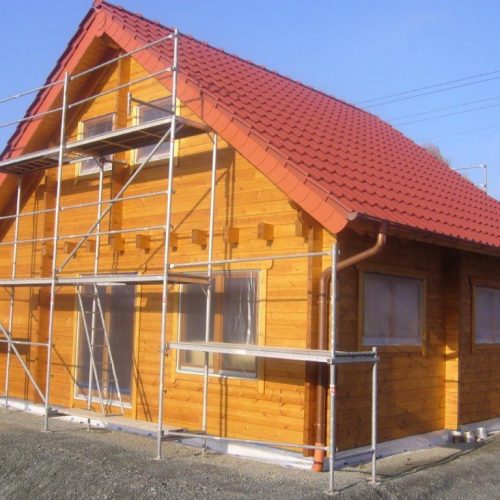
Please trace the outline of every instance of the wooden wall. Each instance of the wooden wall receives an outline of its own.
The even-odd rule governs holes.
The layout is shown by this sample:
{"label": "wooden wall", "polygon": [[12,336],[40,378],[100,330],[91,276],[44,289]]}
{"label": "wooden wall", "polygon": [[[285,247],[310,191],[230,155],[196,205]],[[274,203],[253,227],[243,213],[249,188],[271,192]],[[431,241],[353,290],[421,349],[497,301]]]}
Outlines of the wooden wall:
{"label": "wooden wall", "polygon": [[[444,414],[445,372],[444,349],[445,343],[442,262],[442,249],[434,246],[388,237],[386,246],[378,256],[339,273],[339,304],[338,308],[339,348],[343,350],[365,349],[359,343],[360,315],[360,301],[359,276],[362,271],[371,271],[422,278],[425,282],[426,294],[424,306],[426,338],[420,349],[402,347],[398,349],[379,347],[380,358],[379,369],[379,439],[383,441],[444,428]],[[340,448],[346,448],[367,444],[370,438],[371,367],[360,365],[338,367],[338,430]],[[341,259],[367,248],[375,242],[374,238],[360,236],[350,230],[345,230],[339,237]]]}

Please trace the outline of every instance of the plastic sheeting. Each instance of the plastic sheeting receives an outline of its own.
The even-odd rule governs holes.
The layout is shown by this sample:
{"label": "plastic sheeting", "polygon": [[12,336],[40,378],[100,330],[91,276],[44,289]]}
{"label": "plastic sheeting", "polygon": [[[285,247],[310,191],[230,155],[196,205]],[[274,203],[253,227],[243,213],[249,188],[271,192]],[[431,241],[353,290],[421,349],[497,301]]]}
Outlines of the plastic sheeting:
{"label": "plastic sheeting", "polygon": [[[138,108],[138,113],[137,115],[139,124],[145,123],[172,115],[169,110],[171,106],[171,97],[167,97],[150,102],[154,105],[166,109],[164,110],[145,105],[140,105]],[[157,144],[151,144],[153,145],[144,146],[137,149],[136,162],[139,163],[145,160]],[[165,141],[159,148],[151,160],[163,159],[168,157],[169,151],[169,143]]]}
{"label": "plastic sheeting", "polygon": [[[113,113],[101,116],[83,122],[83,137],[86,138],[102,134],[113,130]],[[91,174],[99,171],[99,167],[96,161],[92,159],[82,161],[80,169],[80,174]],[[108,163],[105,167],[110,170],[111,164]],[[112,154],[105,157],[109,160],[112,158]]]}
{"label": "plastic sheeting", "polygon": [[[258,272],[254,271],[235,272],[214,273],[211,314],[210,340],[222,342],[255,345],[257,341],[257,330]],[[183,285],[181,292],[181,311],[180,336],[181,341],[205,341],[205,330],[206,296],[203,288],[199,285]],[[214,355],[210,354],[210,368],[212,372],[228,375],[255,377],[256,373],[256,361],[254,356],[230,355]],[[204,353],[192,352],[181,352],[180,359],[180,367],[184,369],[201,369],[204,362]]]}
{"label": "plastic sheeting", "polygon": [[[109,341],[117,375],[119,387],[122,394],[130,394],[132,377],[133,337],[135,305],[135,287],[130,285],[120,286],[97,287],[107,326]],[[100,313],[97,308],[94,348],[93,353],[101,388],[108,397],[115,398],[116,390],[107,351],[105,344],[104,331]],[[77,382],[80,392],[87,393],[89,382],[90,355],[83,325],[83,319],[80,314],[78,344],[78,359]],[[93,286],[82,287],[82,299],[87,327],[90,335],[92,320]],[[92,386],[93,391],[97,391],[97,385],[94,378]]]}
{"label": "plastic sheeting", "polygon": [[475,343],[488,344],[500,343],[500,289],[489,288],[485,287],[474,287],[474,293],[475,301],[474,305],[475,309],[474,317],[475,327]]}
{"label": "plastic sheeting", "polygon": [[364,333],[363,344],[377,346],[390,345],[421,345],[422,320],[422,280],[371,273],[364,273]]}

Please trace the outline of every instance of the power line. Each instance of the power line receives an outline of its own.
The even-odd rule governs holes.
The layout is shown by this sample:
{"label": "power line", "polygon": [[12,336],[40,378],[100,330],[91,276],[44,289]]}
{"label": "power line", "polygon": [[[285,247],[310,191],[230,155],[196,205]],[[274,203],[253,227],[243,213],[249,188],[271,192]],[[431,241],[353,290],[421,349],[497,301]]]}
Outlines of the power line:
{"label": "power line", "polygon": [[500,73],[500,69],[488,72],[481,73],[458,79],[451,80],[409,90],[386,95],[381,97],[373,98],[355,103],[357,105],[362,105],[367,104],[381,100],[389,99],[393,97],[399,97],[405,95],[412,94],[412,93],[430,89],[446,85],[450,85],[456,83],[458,83],[477,78],[480,78],[484,76],[488,76],[493,74]]}
{"label": "power line", "polygon": [[496,129],[500,128],[500,124],[495,124],[497,125],[492,125],[490,126],[463,130],[445,134],[440,135],[426,138],[418,140],[418,142],[422,143],[433,140],[452,136],[459,135],[476,132],[489,130]]}
{"label": "power line", "polygon": [[385,120],[391,121],[409,118],[446,110],[453,109],[483,102],[486,102],[498,99],[500,99],[500,96],[496,96],[487,98],[471,101],[454,105],[437,108],[425,111],[408,114],[396,117],[385,118]]}
{"label": "power line", "polygon": [[500,102],[496,104],[486,106],[482,106],[466,110],[458,111],[450,113],[447,113],[435,116],[409,121],[395,124],[397,126],[401,126],[408,125],[441,118],[459,115],[480,110],[488,109],[498,107],[500,106]]}
{"label": "power line", "polygon": [[500,79],[500,75],[495,77],[489,78],[467,83],[463,83],[458,85],[448,87],[441,89],[425,92],[418,94],[408,96],[379,103],[373,104],[369,106],[365,106],[365,109],[369,109],[375,107],[413,99],[420,97],[444,92],[455,89],[478,84],[486,82]]}

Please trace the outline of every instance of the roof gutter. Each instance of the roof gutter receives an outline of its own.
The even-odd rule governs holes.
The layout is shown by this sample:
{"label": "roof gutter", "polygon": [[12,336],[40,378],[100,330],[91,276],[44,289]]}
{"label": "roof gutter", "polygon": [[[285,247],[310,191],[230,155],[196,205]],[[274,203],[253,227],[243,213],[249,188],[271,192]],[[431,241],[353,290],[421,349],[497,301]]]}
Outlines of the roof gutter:
{"label": "roof gutter", "polygon": [[[326,446],[326,404],[328,381],[326,366],[322,364],[318,366],[316,385],[316,398],[315,433],[315,446]],[[319,331],[317,348],[320,350],[328,350],[328,296],[331,285],[331,266],[322,271],[320,280],[319,301]],[[386,244],[386,235],[387,223],[383,222],[378,232],[376,243],[369,248],[337,263],[337,271],[343,270],[380,253]],[[325,456],[325,450],[315,450],[312,470],[318,472],[322,472]]]}

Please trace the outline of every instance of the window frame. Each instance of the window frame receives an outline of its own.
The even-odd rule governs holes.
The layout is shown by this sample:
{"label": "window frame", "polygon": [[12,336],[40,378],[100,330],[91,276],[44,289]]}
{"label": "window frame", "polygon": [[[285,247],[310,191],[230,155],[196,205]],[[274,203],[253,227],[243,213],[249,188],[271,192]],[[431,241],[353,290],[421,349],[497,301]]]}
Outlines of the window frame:
{"label": "window frame", "polygon": [[[154,155],[145,167],[158,165],[161,162],[168,161],[170,154],[168,151],[167,153],[158,156]],[[132,116],[133,116],[133,125],[140,125],[148,122],[140,122],[140,110],[141,106],[147,106],[144,104],[137,103],[133,108]],[[134,168],[136,168],[143,162],[139,158],[139,152],[140,148],[136,148],[131,153],[131,163]],[[167,99],[172,100],[172,96],[170,95],[143,101],[145,102],[153,104],[161,100]],[[178,156],[178,140],[176,140],[174,147],[174,158]],[[179,115],[180,107],[177,103],[176,108],[176,113]],[[170,141],[165,141],[164,144],[168,145]]]}
{"label": "window frame", "polygon": [[486,279],[479,279],[470,277],[470,283],[471,289],[470,293],[471,301],[471,340],[472,352],[476,351],[493,350],[500,350],[500,336],[498,342],[490,343],[477,342],[476,321],[476,288],[487,288],[496,290],[500,290],[500,282]]}
{"label": "window frame", "polygon": [[[419,353],[424,356],[427,354],[427,276],[422,273],[414,272],[410,270],[399,271],[389,270],[381,266],[372,266],[359,269],[358,278],[358,315],[357,342],[359,350],[368,350],[375,346],[379,352],[396,353]],[[365,274],[376,274],[388,277],[417,280],[421,282],[420,293],[420,301],[421,305],[420,310],[421,339],[419,344],[387,345],[373,345],[365,344],[364,339],[365,313]]]}
{"label": "window frame", "polygon": [[[109,112],[94,116],[83,119],[79,121],[78,126],[77,140],[82,140],[86,138],[85,133],[85,124],[90,121],[106,117],[111,117],[112,123],[112,132],[116,129],[116,118],[117,112]],[[94,178],[99,176],[99,169],[93,171],[87,172],[82,171],[83,166],[85,162],[80,160],[76,165],[76,173],[77,177],[82,178]],[[106,162],[104,165],[103,171],[104,175],[111,175],[113,167],[112,162]],[[115,155],[110,155],[112,161]]]}
{"label": "window frame", "polygon": [[[256,297],[255,342],[255,346],[261,345],[264,337],[263,333],[265,322],[265,301],[262,297],[262,285],[266,270],[262,269],[249,268],[229,270],[236,275],[247,275],[251,273],[256,273],[255,277],[257,290]],[[209,376],[218,379],[232,379],[242,381],[254,382],[261,379],[262,367],[262,359],[256,356],[255,359],[255,370],[251,376],[245,376],[243,371],[222,370],[222,358],[223,354],[214,353],[214,366],[219,367],[215,369],[209,369]],[[204,374],[203,368],[187,367],[181,365],[181,360],[180,351],[176,350],[175,373],[182,375],[192,375],[199,376]],[[180,285],[176,307],[177,323],[174,332],[178,341],[182,341],[181,337],[182,333],[182,287],[185,285]],[[223,314],[219,313],[215,313],[214,322],[214,331],[219,328],[222,335],[222,326],[220,318]],[[214,271],[212,276],[222,275],[225,271]],[[218,287],[222,281],[215,285]]]}
{"label": "window frame", "polygon": [[[133,300],[134,306],[134,312],[131,326],[132,330],[131,361],[131,372],[130,391],[125,394],[122,392],[122,403],[124,408],[129,409],[133,409],[136,396],[136,388],[137,368],[135,360],[137,359],[138,335],[137,335],[140,318],[140,307],[141,287],[129,284],[125,286],[132,286],[134,290],[134,296]],[[81,313],[77,294],[75,294],[75,312],[74,333],[73,337],[75,340],[73,351],[73,380],[71,392],[72,401],[87,401],[89,397],[80,391],[78,381],[80,340],[86,341],[81,327],[82,323],[81,317]],[[109,330],[111,318],[110,311],[105,309],[104,314],[107,329]],[[106,404],[113,406],[120,406],[120,402],[117,398],[112,400],[106,400]],[[99,397],[97,390],[92,394],[93,401],[97,401]],[[106,286],[107,293],[113,286]]]}

